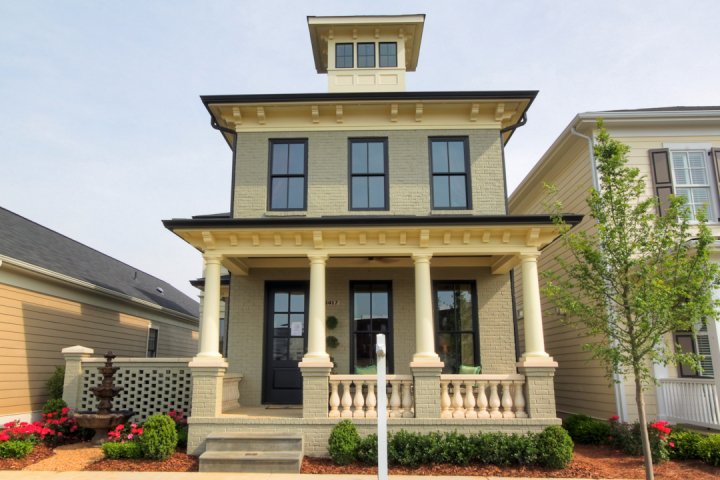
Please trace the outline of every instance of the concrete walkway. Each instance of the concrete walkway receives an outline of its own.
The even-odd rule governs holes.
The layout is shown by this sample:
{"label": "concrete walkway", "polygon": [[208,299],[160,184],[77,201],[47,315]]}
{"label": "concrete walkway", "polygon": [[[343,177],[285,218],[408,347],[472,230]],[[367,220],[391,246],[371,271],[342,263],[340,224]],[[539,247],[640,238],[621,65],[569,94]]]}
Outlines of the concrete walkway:
{"label": "concrete walkway", "polygon": [[[22,470],[24,471],[0,471],[0,479],[5,480],[96,480],[100,477],[104,480],[151,480],[294,480],[298,479],[311,480],[368,480],[378,478],[372,475],[333,475],[297,474],[277,474],[257,473],[247,474],[180,472],[122,472],[94,471],[80,472],[76,471],[56,472],[44,471],[46,472]],[[533,480],[526,478],[519,478],[472,476],[412,476],[390,475],[390,479],[405,480],[467,480],[471,479],[478,480]],[[568,480],[584,480],[582,479],[564,479]]]}

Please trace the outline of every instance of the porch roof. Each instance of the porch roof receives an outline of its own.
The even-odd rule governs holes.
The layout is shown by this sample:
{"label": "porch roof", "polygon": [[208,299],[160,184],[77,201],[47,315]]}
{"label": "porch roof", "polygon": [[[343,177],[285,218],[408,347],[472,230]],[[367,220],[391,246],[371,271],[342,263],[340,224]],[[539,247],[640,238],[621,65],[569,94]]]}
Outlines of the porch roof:
{"label": "porch roof", "polygon": [[[234,274],[247,275],[251,268],[276,265],[272,259],[297,259],[299,262],[283,262],[284,268],[307,266],[307,256],[311,254],[325,254],[333,258],[344,258],[343,263],[335,266],[362,266],[352,258],[369,260],[385,257],[409,257],[419,253],[432,255],[434,265],[459,266],[488,266],[494,274],[505,274],[519,263],[522,255],[535,255],[558,236],[559,230],[549,215],[439,215],[425,217],[405,216],[374,216],[234,218],[211,217],[165,220],[164,226],[201,251],[221,255],[224,266]],[[574,226],[582,220],[582,215],[567,214],[563,216],[567,223]]]}

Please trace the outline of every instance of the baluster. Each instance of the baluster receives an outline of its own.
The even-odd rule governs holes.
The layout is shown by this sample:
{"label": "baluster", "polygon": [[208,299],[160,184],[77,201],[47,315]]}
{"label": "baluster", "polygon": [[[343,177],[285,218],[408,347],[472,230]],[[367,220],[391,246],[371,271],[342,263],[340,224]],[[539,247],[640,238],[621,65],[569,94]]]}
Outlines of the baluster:
{"label": "baluster", "polygon": [[340,417],[340,413],[338,409],[340,402],[340,398],[338,393],[338,389],[339,381],[335,380],[330,380],[331,388],[331,393],[329,401],[330,408],[329,417],[334,418]]}
{"label": "baluster", "polygon": [[475,410],[476,402],[473,389],[475,382],[473,381],[467,381],[466,384],[466,392],[464,405],[465,409],[465,418],[477,418],[477,413]]}
{"label": "baluster", "polygon": [[401,406],[401,399],[400,395],[398,381],[394,380],[390,381],[391,387],[390,409],[389,414],[390,418],[402,417]]}
{"label": "baluster", "polygon": [[343,389],[343,393],[341,402],[343,409],[341,413],[341,418],[351,418],[352,416],[351,405],[352,407],[352,399],[350,391],[351,380],[343,380],[342,383]]}
{"label": "baluster", "polygon": [[490,418],[502,418],[502,413],[498,410],[501,404],[500,399],[498,393],[498,381],[490,381],[491,393],[489,401],[490,411]]}
{"label": "baluster", "polygon": [[514,418],[515,416],[512,410],[513,403],[511,394],[510,393],[510,386],[512,382],[508,381],[504,381],[500,383],[502,383],[503,391],[502,396],[503,418]]}
{"label": "baluster", "polygon": [[514,386],[515,391],[514,406],[515,414],[516,418],[527,418],[527,414],[525,411],[525,401],[523,389],[524,381],[515,381]]}
{"label": "baluster", "polygon": [[357,380],[354,382],[355,384],[354,409],[353,417],[358,418],[365,418],[365,413],[363,409],[365,401],[363,395],[362,388],[365,382],[361,380]]}
{"label": "baluster", "polygon": [[446,381],[441,381],[441,418],[452,418],[452,413],[450,410],[452,403],[448,391],[448,386],[450,382]]}
{"label": "baluster", "polygon": [[401,381],[402,391],[402,397],[403,417],[409,418],[410,417],[414,417],[413,410],[412,412],[413,402],[411,392],[411,381]]}
{"label": "baluster", "polygon": [[478,418],[489,418],[490,416],[488,409],[488,401],[486,393],[487,382],[481,381],[478,385],[478,405],[479,409],[478,414]]}
{"label": "baluster", "polygon": [[463,404],[463,399],[461,391],[462,380],[455,380],[452,382],[453,388],[453,414],[453,418],[465,418],[465,412]]}
{"label": "baluster", "polygon": [[376,381],[368,381],[368,391],[366,401],[367,409],[366,414],[366,418],[377,418],[377,412],[375,409],[377,403],[375,391],[376,385]]}

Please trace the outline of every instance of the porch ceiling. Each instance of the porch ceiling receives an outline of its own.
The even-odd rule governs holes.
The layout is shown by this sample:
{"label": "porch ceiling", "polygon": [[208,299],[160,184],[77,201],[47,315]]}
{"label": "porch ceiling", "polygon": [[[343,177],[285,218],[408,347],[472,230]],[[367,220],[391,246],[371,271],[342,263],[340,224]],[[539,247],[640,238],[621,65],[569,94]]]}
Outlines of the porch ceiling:
{"label": "porch ceiling", "polygon": [[[277,259],[283,259],[282,268],[307,267],[308,254],[328,254],[328,267],[402,267],[411,265],[411,255],[420,253],[433,254],[433,266],[467,266],[490,267],[493,274],[505,274],[518,264],[522,254],[536,254],[558,236],[558,229],[547,216],[525,217],[493,217],[494,223],[478,217],[457,217],[454,221],[433,219],[424,224],[419,217],[412,224],[408,219],[398,218],[392,223],[362,219],[330,222],[319,219],[294,219],[290,221],[274,221],[226,219],[220,221],[172,220],[164,222],[167,228],[201,251],[222,255],[224,265],[234,274],[247,274],[251,268],[278,266]],[[572,216],[567,219],[573,224],[579,222],[580,216]]]}

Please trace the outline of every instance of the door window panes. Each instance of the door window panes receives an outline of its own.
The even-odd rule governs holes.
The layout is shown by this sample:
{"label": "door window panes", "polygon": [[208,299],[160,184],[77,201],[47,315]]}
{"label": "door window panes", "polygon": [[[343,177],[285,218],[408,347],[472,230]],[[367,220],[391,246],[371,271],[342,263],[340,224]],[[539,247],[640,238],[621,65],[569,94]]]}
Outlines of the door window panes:
{"label": "door window panes", "polygon": [[476,315],[476,304],[474,282],[454,281],[435,282],[435,292],[434,296],[437,338],[436,343],[437,353],[445,364],[444,373],[458,373],[461,365],[470,366],[479,366],[479,354]]}
{"label": "door window panes", "polygon": [[390,283],[386,282],[352,282],[351,287],[352,309],[352,345],[353,355],[350,369],[354,373],[360,373],[372,371],[372,367],[376,365],[376,358],[375,347],[377,334],[382,333],[386,335],[386,343],[388,347],[388,370],[392,372],[392,352],[391,300]]}

